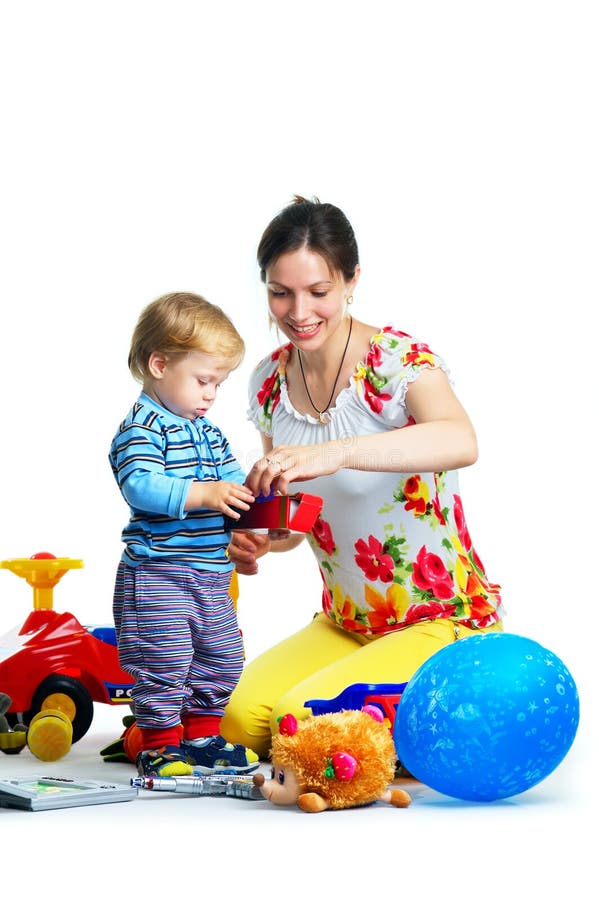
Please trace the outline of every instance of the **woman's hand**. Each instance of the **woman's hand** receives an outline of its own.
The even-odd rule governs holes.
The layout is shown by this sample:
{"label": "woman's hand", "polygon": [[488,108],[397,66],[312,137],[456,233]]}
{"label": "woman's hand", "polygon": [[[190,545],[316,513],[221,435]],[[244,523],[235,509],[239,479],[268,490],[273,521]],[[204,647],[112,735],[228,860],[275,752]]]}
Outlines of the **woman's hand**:
{"label": "woman's hand", "polygon": [[383,472],[439,472],[464,467],[476,461],[477,455],[476,435],[467,414],[454,393],[446,374],[440,368],[420,373],[419,378],[409,385],[406,396],[406,406],[414,424],[373,433],[358,435],[314,445],[285,445],[269,446],[270,439],[263,440],[265,455],[254,464],[246,479],[246,484],[257,497],[260,493],[267,496],[275,490],[283,494],[288,493],[290,484],[336,473],[341,468],[362,471]]}
{"label": "woman's hand", "polygon": [[246,484],[256,496],[260,494],[267,496],[274,491],[284,494],[289,493],[289,486],[292,482],[309,480],[334,473],[342,467],[346,448],[336,441],[320,444],[303,446],[285,445],[276,446],[254,464],[246,479]]}

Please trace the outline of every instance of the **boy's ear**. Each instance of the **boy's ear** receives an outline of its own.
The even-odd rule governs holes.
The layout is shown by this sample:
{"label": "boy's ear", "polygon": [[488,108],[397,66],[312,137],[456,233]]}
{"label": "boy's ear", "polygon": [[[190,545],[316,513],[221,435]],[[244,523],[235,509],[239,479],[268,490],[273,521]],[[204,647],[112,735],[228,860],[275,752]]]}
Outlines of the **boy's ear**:
{"label": "boy's ear", "polygon": [[163,377],[167,363],[167,357],[162,353],[155,351],[150,354],[148,361],[148,368],[149,372],[153,378],[160,379]]}

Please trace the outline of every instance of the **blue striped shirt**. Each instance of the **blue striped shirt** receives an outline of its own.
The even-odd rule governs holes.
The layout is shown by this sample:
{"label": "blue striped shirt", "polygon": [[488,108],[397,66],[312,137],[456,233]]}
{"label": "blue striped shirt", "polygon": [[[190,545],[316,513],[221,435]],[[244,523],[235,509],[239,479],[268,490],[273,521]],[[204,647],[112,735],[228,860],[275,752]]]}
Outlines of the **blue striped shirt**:
{"label": "blue striped shirt", "polygon": [[121,559],[132,567],[150,559],[158,559],[191,566],[196,569],[220,572],[230,571],[233,567],[225,554],[230,535],[225,529],[224,516],[220,512],[204,508],[185,511],[184,504],[192,481],[212,481],[223,480],[244,483],[246,475],[232,453],[227,440],[221,431],[207,419],[199,417],[193,422],[173,414],[142,392],[120,426],[112,442],[109,457],[113,473],[123,496],[130,508],[130,519],[121,535],[126,546]]}

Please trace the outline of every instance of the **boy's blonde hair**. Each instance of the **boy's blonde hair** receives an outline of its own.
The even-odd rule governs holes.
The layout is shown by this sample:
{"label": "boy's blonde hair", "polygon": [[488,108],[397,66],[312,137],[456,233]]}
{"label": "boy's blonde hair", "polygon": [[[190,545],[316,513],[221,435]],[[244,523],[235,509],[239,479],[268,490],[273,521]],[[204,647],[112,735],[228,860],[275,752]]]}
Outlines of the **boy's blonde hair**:
{"label": "boy's blonde hair", "polygon": [[232,370],[238,367],[243,359],[245,348],[244,342],[231,321],[221,308],[209,302],[199,295],[186,292],[177,292],[161,296],[144,308],[133,332],[128,360],[129,369],[136,380],[143,382],[149,373],[148,362],[152,352],[159,352],[170,358],[182,357],[193,350],[217,356]]}

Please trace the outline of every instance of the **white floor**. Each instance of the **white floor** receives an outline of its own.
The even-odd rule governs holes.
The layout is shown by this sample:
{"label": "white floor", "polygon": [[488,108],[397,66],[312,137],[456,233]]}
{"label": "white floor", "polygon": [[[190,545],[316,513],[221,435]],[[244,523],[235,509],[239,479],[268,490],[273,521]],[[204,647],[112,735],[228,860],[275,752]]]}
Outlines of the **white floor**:
{"label": "white floor", "polygon": [[[317,898],[333,889],[348,897],[391,890],[398,897],[406,887],[418,891],[418,897],[504,897],[507,888],[517,896],[561,897],[566,891],[580,900],[596,896],[596,882],[585,883],[595,850],[590,835],[595,791],[591,773],[592,733],[584,715],[574,745],[559,768],[534,789],[508,800],[487,804],[464,803],[441,795],[413,781],[405,784],[414,799],[409,809],[396,809],[380,804],[365,808],[308,815],[295,808],[274,807],[263,801],[250,801],[221,797],[193,797],[143,791],[134,800],[116,804],[37,812],[0,809],[1,851],[7,883],[42,886],[46,897],[70,896],[65,883],[96,889],[98,895],[117,897],[125,886],[165,890],[170,884],[187,882],[179,891],[191,896],[201,893],[207,877],[211,887],[252,897],[308,890]],[[41,764],[26,747],[19,755],[0,754],[0,776],[39,775],[110,780],[126,784],[135,773],[133,765],[104,762],[98,752],[121,733],[122,709],[96,705],[91,730],[59,762]]]}
{"label": "white floor", "polygon": [[[570,665],[581,695],[581,726],[569,755],[552,775],[524,795],[487,805],[465,804],[414,785],[408,810],[378,806],[312,816],[260,802],[145,794],[129,803],[33,813],[0,809],[1,900],[25,896],[118,900],[133,889],[135,900],[245,900],[310,895],[310,899],[550,900],[595,898],[598,716],[593,576],[596,547],[596,362],[587,342],[596,335],[597,122],[597,4],[588,2],[316,3],[93,2],[2,3],[1,75],[10,86],[2,105],[2,266],[0,274],[4,341],[0,362],[3,422],[26,423],[0,443],[3,559],[45,550],[85,560],[85,569],[62,580],[55,603],[87,624],[110,622],[113,581],[126,512],[105,457],[116,424],[138,392],[126,369],[130,331],[144,303],[177,286],[198,290],[230,313],[248,345],[244,363],[222,387],[214,417],[246,469],[260,453],[258,435],[245,417],[247,380],[255,363],[275,346],[254,256],[261,229],[296,191],[341,205],[356,227],[363,269],[354,309],[359,318],[410,330],[447,357],[457,390],[476,426],[481,460],[459,477],[470,527],[489,574],[502,585],[509,630],[538,640]],[[265,558],[260,577],[244,583],[240,608],[250,658],[308,621],[318,604],[320,575],[298,552]],[[91,731],[58,764],[42,765],[28,751],[0,758],[0,774],[43,774],[129,780],[134,767],[103,763],[98,751],[121,732],[121,709],[99,707]],[[0,635],[24,620],[31,603],[28,589],[5,571],[0,580]],[[62,437],[76,422],[79,453],[66,453]],[[84,312],[95,314],[91,343]]]}

